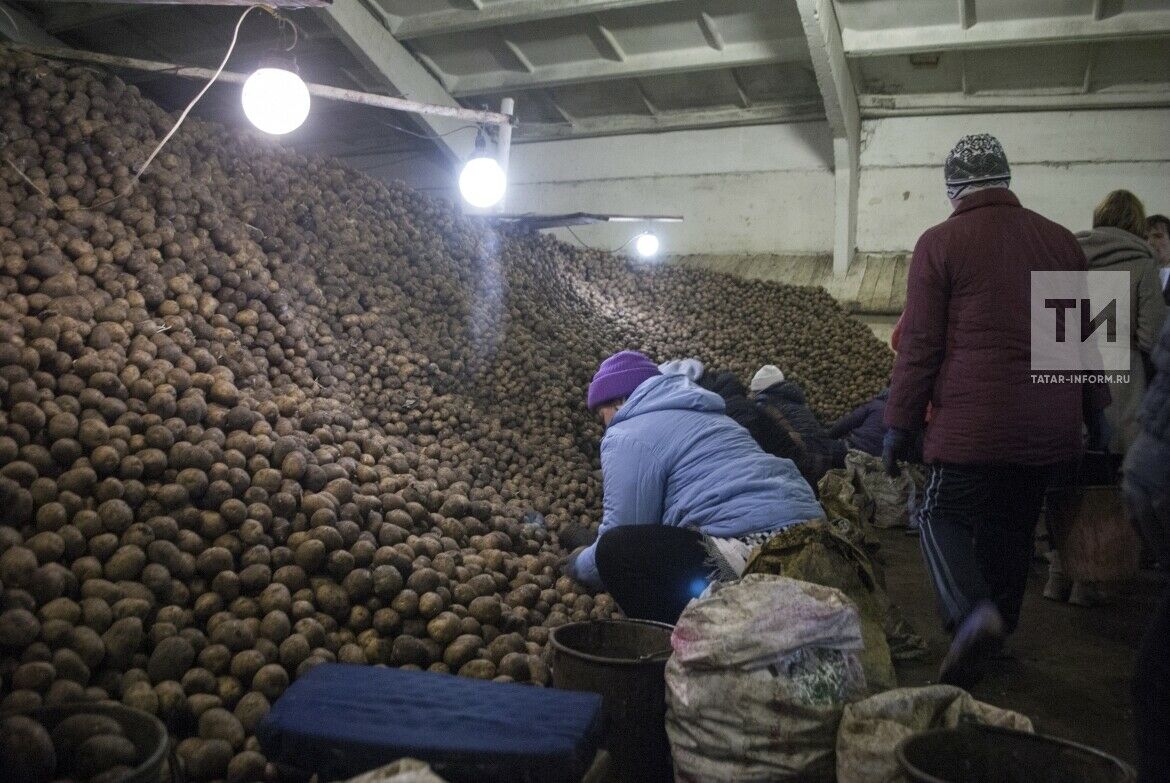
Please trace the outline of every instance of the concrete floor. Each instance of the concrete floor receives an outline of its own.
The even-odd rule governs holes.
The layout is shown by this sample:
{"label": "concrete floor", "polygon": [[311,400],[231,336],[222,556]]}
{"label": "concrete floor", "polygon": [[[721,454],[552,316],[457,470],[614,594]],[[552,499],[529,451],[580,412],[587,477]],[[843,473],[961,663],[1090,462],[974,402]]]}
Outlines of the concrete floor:
{"label": "concrete floor", "polygon": [[[1137,646],[1147,619],[1155,608],[1162,577],[1148,571],[1121,589],[1108,607],[1082,608],[1048,601],[1041,596],[1048,569],[1045,560],[1035,559],[1018,630],[1008,645],[1014,658],[996,662],[988,677],[971,691],[977,699],[1029,715],[1039,732],[1080,742],[1115,755],[1132,764],[1136,755],[1132,734],[1133,714],[1130,702],[1130,679]],[[933,590],[918,549],[918,539],[900,530],[879,530],[882,552],[889,593],[931,648],[926,659],[898,666],[899,684],[909,686],[932,684],[950,640],[939,622]]]}

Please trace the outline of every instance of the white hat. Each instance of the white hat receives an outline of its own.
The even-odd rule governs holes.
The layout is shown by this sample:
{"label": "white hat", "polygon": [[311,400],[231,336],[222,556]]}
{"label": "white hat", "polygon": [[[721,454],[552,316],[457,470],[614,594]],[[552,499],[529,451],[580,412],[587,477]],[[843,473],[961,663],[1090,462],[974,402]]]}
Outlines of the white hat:
{"label": "white hat", "polygon": [[750,390],[754,393],[761,392],[778,383],[783,382],[785,377],[783,373],[777,366],[768,364],[761,367],[752,378],[750,385]]}
{"label": "white hat", "polygon": [[683,375],[695,382],[702,377],[704,370],[704,366],[702,362],[695,358],[682,359],[665,362],[658,366],[659,371],[665,375]]}

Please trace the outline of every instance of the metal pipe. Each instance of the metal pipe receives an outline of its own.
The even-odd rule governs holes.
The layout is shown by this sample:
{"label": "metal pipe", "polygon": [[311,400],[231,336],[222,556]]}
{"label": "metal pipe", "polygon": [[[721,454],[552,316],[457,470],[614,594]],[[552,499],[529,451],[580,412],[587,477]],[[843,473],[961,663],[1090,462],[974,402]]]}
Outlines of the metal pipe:
{"label": "metal pipe", "polygon": [[[309,93],[316,97],[420,114],[448,117],[472,123],[494,124],[509,128],[516,120],[509,114],[455,107],[440,106],[400,98],[312,83],[306,83]],[[211,69],[158,62],[67,48],[8,44],[12,49],[50,58],[88,62],[112,67],[160,73],[185,78],[208,80],[216,73]],[[250,74],[223,71],[217,81],[229,83],[243,84]]]}
{"label": "metal pipe", "polygon": [[[507,181],[509,169],[512,128],[510,123],[500,124],[498,133],[497,156],[497,162],[501,168]],[[510,97],[501,99],[500,113],[512,118],[514,111],[514,99]],[[496,211],[501,213],[505,210],[506,193],[497,206]]]}

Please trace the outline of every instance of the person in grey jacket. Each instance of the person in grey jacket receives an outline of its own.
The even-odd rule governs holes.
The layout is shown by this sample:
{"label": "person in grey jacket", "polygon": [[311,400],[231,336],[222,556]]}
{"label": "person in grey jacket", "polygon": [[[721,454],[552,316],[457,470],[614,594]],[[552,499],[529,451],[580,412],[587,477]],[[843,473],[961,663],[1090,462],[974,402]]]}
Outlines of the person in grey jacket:
{"label": "person in grey jacket", "polygon": [[1142,354],[1150,354],[1168,314],[1152,248],[1145,240],[1145,216],[1143,204],[1129,191],[1119,190],[1111,192],[1094,210],[1092,230],[1077,233],[1076,237],[1085,253],[1090,271],[1115,271],[1128,273],[1130,280],[1131,361],[1128,383],[1110,383],[1112,403],[1106,410],[1106,417],[1113,434],[1109,446],[1110,453],[1123,457],[1140,432],[1138,416],[1147,381]]}
{"label": "person in grey jacket", "polygon": [[[1094,210],[1092,230],[1077,233],[1076,237],[1085,253],[1090,271],[1124,272],[1130,276],[1130,365],[1128,382],[1114,381],[1109,384],[1112,403],[1103,411],[1111,436],[1107,445],[1108,453],[1123,458],[1141,433],[1139,414],[1147,386],[1147,359],[1157,340],[1168,315],[1152,247],[1145,241],[1146,219],[1142,202],[1130,191],[1118,190],[1110,193]],[[1043,592],[1045,598],[1081,606],[1094,606],[1105,602],[1107,598],[1097,583],[1071,580],[1065,575],[1059,553],[1050,553],[1049,577]]]}
{"label": "person in grey jacket", "polygon": [[[1160,341],[1152,356],[1157,372],[1143,403],[1141,418],[1142,430],[1125,459],[1123,490],[1129,517],[1156,551],[1163,570],[1170,565],[1170,320],[1162,329]],[[1160,604],[1150,622],[1140,646],[1133,677],[1134,723],[1139,755],[1138,760],[1139,783],[1164,781],[1170,767],[1170,655],[1170,586],[1164,586]]]}
{"label": "person in grey jacket", "polygon": [[707,539],[739,539],[745,543],[765,540],[772,533],[793,524],[825,517],[812,490],[791,461],[764,453],[746,430],[724,414],[724,401],[716,394],[700,388],[684,375],[663,375],[646,356],[626,350],[603,361],[587,393],[589,408],[600,416],[607,429],[601,444],[603,484],[603,516],[597,541],[571,557],[565,571],[589,586],[608,589],[627,616],[674,623],[688,601],[705,588],[712,570]]}

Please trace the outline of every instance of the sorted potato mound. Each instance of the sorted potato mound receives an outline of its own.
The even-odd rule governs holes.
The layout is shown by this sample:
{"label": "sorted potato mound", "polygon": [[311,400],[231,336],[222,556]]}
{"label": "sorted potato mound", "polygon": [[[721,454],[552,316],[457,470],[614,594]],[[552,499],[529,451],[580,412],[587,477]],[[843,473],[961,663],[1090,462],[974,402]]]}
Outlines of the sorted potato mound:
{"label": "sorted potato mound", "polygon": [[[256,726],[293,679],[321,662],[383,663],[482,678],[548,684],[542,653],[552,626],[616,614],[614,602],[559,575],[556,530],[567,523],[596,524],[600,505],[597,450],[601,429],[584,405],[586,386],[600,358],[622,348],[643,348],[658,360],[690,355],[745,375],[769,361],[805,385],[815,410],[830,419],[879,390],[889,373],[889,352],[821,292],[672,268],[635,269],[619,258],[574,249],[546,236],[501,234],[439,202],[248,135],[192,121],[180,130],[128,195],[117,197],[174,119],[114,76],[0,50],[0,400],[0,706],[8,710],[107,698],[156,714],[181,741],[176,749],[190,779],[246,783],[268,775],[255,738]],[[70,755],[76,777],[98,777],[128,762],[125,742],[98,727],[51,739],[14,717],[4,729],[30,738],[18,751],[30,780],[50,780],[52,755]]]}

